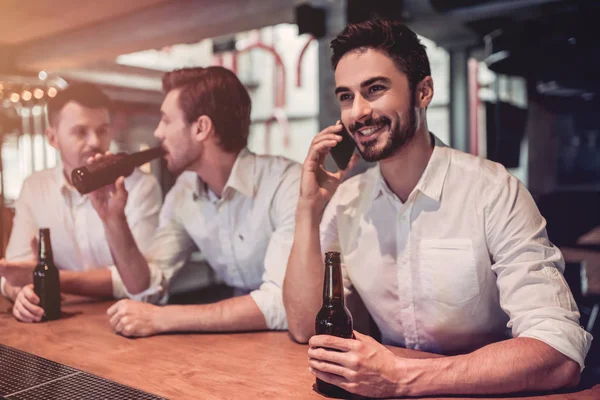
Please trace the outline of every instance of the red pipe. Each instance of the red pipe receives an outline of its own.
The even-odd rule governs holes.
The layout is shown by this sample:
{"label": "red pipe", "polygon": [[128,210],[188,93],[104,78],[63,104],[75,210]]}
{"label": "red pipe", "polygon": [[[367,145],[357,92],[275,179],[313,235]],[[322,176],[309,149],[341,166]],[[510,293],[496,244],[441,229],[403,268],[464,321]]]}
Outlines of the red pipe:
{"label": "red pipe", "polygon": [[213,62],[212,60],[213,65],[220,66],[224,65],[223,64],[223,58],[222,54],[216,54],[218,55],[213,55]]}
{"label": "red pipe", "polygon": [[271,127],[272,123],[276,121],[274,116],[269,117],[265,122],[265,150],[266,154],[270,154],[270,147]]}
{"label": "red pipe", "polygon": [[275,92],[274,97],[274,102],[276,107],[284,107],[286,100],[285,86],[286,81],[285,66],[281,57],[277,51],[271,46],[261,43],[256,43],[246,47],[238,51],[239,55],[240,54],[256,48],[261,49],[270,53],[274,56],[276,66],[275,71],[275,83],[274,88]]}
{"label": "red pipe", "polygon": [[237,56],[237,52],[233,52],[232,57],[232,70],[237,76],[237,69],[238,67],[237,62],[238,64]]}
{"label": "red pipe", "polygon": [[297,80],[296,87],[301,87],[302,85],[302,61],[306,51],[311,43],[311,42],[315,40],[315,37],[311,34],[308,40],[303,47],[298,58],[297,65]]}
{"label": "red pipe", "polygon": [[288,148],[290,144],[289,126],[289,122],[285,113],[283,109],[275,108],[273,113],[265,122],[265,150],[268,154],[270,150],[271,127],[274,122],[276,122],[281,126],[284,133],[284,147]]}
{"label": "red pipe", "polygon": [[[287,148],[290,142],[290,133],[288,120],[284,110],[286,103],[286,79],[285,66],[280,55],[274,47],[265,44],[261,42],[259,37],[259,41],[240,50],[234,56],[234,60],[237,60],[237,55],[253,49],[260,49],[268,52],[272,54],[275,61],[274,80],[273,84],[274,92],[273,98],[274,104],[273,114],[265,121],[265,151],[269,155],[270,147],[270,143],[271,127],[272,123],[277,122],[282,126],[284,141],[284,146]],[[234,64],[237,66],[237,62]]]}

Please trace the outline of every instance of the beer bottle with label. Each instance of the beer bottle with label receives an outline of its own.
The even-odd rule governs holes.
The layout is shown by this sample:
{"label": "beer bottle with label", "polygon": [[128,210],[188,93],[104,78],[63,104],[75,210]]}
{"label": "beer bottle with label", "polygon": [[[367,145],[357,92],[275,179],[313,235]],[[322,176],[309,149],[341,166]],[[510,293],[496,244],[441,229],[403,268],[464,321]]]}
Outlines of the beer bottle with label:
{"label": "beer bottle with label", "polygon": [[50,229],[43,228],[39,230],[38,255],[38,263],[33,272],[33,277],[34,291],[40,300],[39,306],[44,309],[44,314],[42,321],[59,319],[61,314],[61,300],[60,289],[59,272],[54,263],[50,235]]}
{"label": "beer bottle with label", "polygon": [[104,186],[114,183],[118,177],[122,176],[126,177],[132,174],[135,168],[165,154],[164,150],[161,146],[130,154],[120,153],[106,156],[101,160],[88,165],[81,166],[73,170],[71,174],[71,179],[75,188],[82,194],[86,194],[96,190]]}
{"label": "beer bottle with label", "polygon": [[[328,252],[325,256],[325,274],[323,290],[323,305],[316,317],[315,328],[316,334],[324,334],[331,335],[343,338],[353,338],[353,320],[349,311],[346,307],[344,298],[340,254],[339,252]],[[339,398],[351,398],[350,393],[336,386],[323,381],[317,378],[316,383],[319,392],[330,397]]]}

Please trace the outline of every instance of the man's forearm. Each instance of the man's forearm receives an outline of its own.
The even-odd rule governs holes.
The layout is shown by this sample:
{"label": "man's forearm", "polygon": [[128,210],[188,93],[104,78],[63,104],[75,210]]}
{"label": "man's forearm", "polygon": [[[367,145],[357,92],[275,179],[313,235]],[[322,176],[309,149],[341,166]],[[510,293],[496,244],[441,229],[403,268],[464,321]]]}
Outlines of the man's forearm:
{"label": "man's forearm", "polygon": [[128,292],[132,294],[137,294],[147,289],[150,285],[151,280],[149,266],[144,256],[138,248],[132,233],[125,217],[109,221],[104,223],[105,235],[107,239],[115,265]]}
{"label": "man's forearm", "polygon": [[60,276],[61,292],[85,296],[102,297],[112,297],[113,293],[111,271],[107,268],[103,268],[87,271],[76,271],[60,270]]}
{"label": "man's forearm", "polygon": [[268,329],[264,316],[250,295],[245,295],[224,300],[216,303],[201,305],[174,305],[162,307],[159,319],[160,333],[189,331],[202,332],[211,331],[215,332],[234,331],[252,331]]}
{"label": "man's forearm", "polygon": [[404,387],[399,388],[401,395],[418,396],[445,394],[491,394],[554,389],[578,384],[580,368],[577,363],[541,341],[530,338],[515,338],[486,346],[470,354],[432,359],[409,360],[399,358],[399,364],[407,364],[399,369],[399,373],[408,374],[410,382]]}
{"label": "man's forearm", "polygon": [[4,291],[8,299],[13,302],[15,301],[19,291],[21,290],[21,287],[17,286],[13,286],[6,281],[4,283]]}
{"label": "man's forearm", "polygon": [[306,205],[299,202],[296,214],[295,239],[291,250],[283,286],[283,300],[288,321],[289,332],[296,341],[303,343],[307,342],[314,333],[314,325],[315,317],[322,303],[322,288],[324,272],[323,259],[321,252],[319,227],[321,219],[321,214],[316,212],[310,205]]}

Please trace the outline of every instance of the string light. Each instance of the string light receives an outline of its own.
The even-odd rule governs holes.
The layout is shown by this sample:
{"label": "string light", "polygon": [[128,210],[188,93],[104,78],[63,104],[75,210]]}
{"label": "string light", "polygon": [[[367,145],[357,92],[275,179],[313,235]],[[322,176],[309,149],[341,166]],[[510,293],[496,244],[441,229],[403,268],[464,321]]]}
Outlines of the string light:
{"label": "string light", "polygon": [[37,99],[39,100],[40,99],[44,96],[44,91],[42,89],[38,88],[36,88],[33,92],[33,96]]}
{"label": "string light", "polygon": [[[35,79],[21,79],[15,82],[9,81],[0,81],[0,101],[9,101],[14,104],[29,103],[28,106],[32,106],[36,104],[40,104],[49,98],[56,97],[60,89],[48,81],[50,75],[45,71],[39,71],[38,76],[39,80]],[[34,104],[30,104],[33,100]],[[40,81],[45,80],[45,82]]]}
{"label": "string light", "polygon": [[26,90],[24,90],[21,96],[21,97],[24,101],[28,101],[31,100],[32,96],[32,93],[30,91]]}

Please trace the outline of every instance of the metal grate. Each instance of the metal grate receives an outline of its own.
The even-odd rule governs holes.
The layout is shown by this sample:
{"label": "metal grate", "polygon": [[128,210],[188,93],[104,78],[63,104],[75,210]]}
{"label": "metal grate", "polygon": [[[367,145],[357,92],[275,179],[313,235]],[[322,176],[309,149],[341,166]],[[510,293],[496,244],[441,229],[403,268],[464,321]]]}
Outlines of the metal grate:
{"label": "metal grate", "polygon": [[79,372],[70,367],[24,352],[2,345],[0,345],[0,396],[7,396],[8,394],[13,393],[60,378]]}
{"label": "metal grate", "polygon": [[72,399],[98,400],[102,399],[121,400],[158,400],[164,398],[114,382],[28,353],[5,346],[0,344],[0,399],[14,400],[19,399],[23,400]]}
{"label": "metal grate", "polygon": [[162,398],[115,382],[92,375],[80,372],[74,375],[45,384],[13,395],[7,396],[7,400],[33,400],[60,399],[68,400],[75,399],[98,400],[110,399],[111,400],[149,400],[160,399]]}

